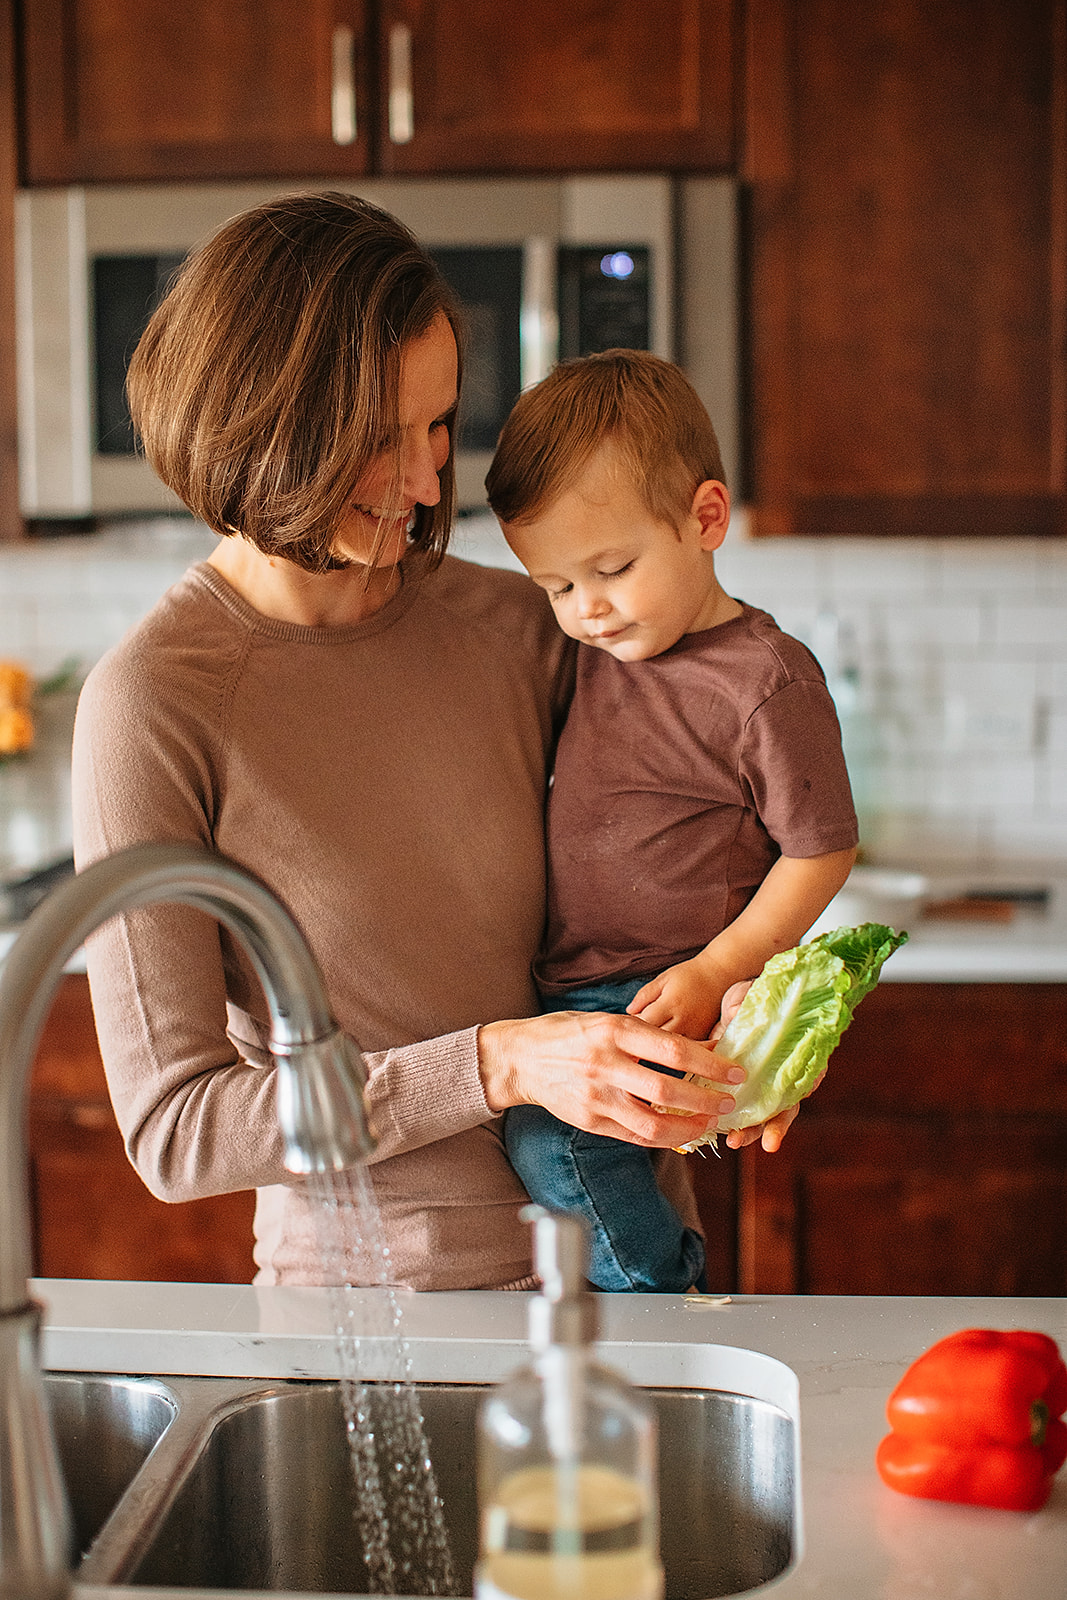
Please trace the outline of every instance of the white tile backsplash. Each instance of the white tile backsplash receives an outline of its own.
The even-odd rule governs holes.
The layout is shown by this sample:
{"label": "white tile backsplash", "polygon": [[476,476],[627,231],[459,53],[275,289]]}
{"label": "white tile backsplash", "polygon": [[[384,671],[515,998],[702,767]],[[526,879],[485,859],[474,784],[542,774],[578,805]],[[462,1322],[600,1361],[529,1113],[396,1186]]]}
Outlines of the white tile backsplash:
{"label": "white tile backsplash", "polygon": [[[811,644],[831,675],[836,663],[850,670],[856,709],[845,728],[871,854],[895,861],[1067,858],[1067,541],[1035,540],[748,539],[742,510],[717,560],[726,590],[771,611],[782,626]],[[86,668],[142,616],[189,564],[210,552],[214,537],[186,519],[164,519],[116,526],[107,533],[0,547],[0,656],[15,656],[41,677],[75,654]],[[516,565],[490,517],[463,520],[453,548],[487,564]]]}

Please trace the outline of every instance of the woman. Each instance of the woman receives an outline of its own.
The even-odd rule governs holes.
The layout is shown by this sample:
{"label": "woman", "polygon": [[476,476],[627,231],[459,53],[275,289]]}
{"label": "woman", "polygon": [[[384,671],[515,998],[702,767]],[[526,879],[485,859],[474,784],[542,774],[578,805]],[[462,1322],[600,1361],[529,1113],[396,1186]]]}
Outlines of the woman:
{"label": "woman", "polygon": [[[668,1148],[700,1135],[732,1101],[641,1065],[708,1071],[705,1049],[627,1017],[538,1016],[529,973],[544,914],[542,808],[555,728],[567,703],[572,661],[541,594],[523,577],[442,558],[453,516],[452,430],[458,397],[457,311],[433,264],[399,222],[355,197],[322,194],[276,201],[231,220],[188,262],[149,324],[130,368],[132,417],[155,470],[221,541],[95,669],[84,688],[75,735],[76,852],[79,865],[136,842],[185,839],[222,852],[267,880],[296,916],[322,969],[336,1017],[367,1054],[369,1108],[379,1142],[371,1169],[394,1280],[417,1288],[526,1287],[533,1282],[521,1187],[504,1156],[496,1119],[509,1105],[537,1102],[577,1125],[656,1148],[665,1192],[696,1221],[682,1161]],[[244,952],[202,913],[168,905],[138,910],[108,925],[89,943],[89,975],[109,1087],[131,1160],[153,1193],[171,1201],[255,1186],[258,1283],[323,1281],[309,1190],[283,1170],[265,1004]],[[650,1109],[655,1098],[686,1113],[683,1119]]]}

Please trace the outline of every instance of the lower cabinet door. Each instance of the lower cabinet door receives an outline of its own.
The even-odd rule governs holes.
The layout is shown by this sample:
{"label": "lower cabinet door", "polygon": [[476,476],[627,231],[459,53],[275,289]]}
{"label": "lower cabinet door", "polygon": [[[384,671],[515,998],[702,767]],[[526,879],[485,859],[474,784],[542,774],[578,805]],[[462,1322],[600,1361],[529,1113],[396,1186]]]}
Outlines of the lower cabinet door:
{"label": "lower cabinet door", "polygon": [[252,1255],[253,1192],[244,1192],[177,1204],[162,1203],[151,1194],[129,1163],[110,1103],[96,1039],[86,978],[72,973],[63,979],[43,1034],[31,1082],[30,1127],[30,1181],[35,1271],[39,1276],[197,1282],[250,1282],[255,1270]]}

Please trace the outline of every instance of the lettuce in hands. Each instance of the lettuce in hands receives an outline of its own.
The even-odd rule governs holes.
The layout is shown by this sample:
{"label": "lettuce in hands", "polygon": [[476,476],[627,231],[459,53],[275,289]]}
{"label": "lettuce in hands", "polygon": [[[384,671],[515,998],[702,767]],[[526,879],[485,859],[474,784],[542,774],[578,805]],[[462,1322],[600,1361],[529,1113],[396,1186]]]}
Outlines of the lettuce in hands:
{"label": "lettuce in hands", "polygon": [[[716,1053],[748,1070],[748,1079],[735,1090],[735,1111],[718,1118],[718,1132],[760,1125],[810,1094],[861,999],[876,985],[884,962],[909,936],[877,923],[832,930],[769,960],[715,1046]],[[714,1132],[679,1148],[688,1152],[717,1139]],[[689,1074],[695,1082],[709,1081]]]}

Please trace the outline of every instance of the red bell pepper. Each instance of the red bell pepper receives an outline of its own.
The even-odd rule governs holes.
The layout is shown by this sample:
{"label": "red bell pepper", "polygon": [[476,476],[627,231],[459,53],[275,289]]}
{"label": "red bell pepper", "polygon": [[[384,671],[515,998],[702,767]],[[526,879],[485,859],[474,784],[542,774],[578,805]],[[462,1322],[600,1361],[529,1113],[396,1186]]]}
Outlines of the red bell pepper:
{"label": "red bell pepper", "polygon": [[886,1412],[892,1430],[880,1443],[875,1460],[880,1477],[891,1488],[912,1496],[1026,1511],[1038,1510],[1049,1498],[1053,1477],[1067,1458],[1067,1426],[1061,1418],[1067,1407],[1067,1369],[1055,1341],[1040,1332],[973,1329],[953,1334],[930,1347],[910,1367],[889,1398]]}

